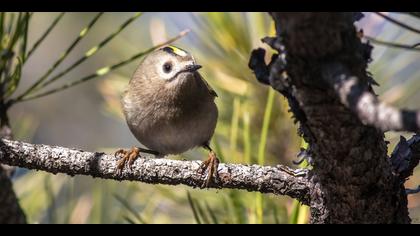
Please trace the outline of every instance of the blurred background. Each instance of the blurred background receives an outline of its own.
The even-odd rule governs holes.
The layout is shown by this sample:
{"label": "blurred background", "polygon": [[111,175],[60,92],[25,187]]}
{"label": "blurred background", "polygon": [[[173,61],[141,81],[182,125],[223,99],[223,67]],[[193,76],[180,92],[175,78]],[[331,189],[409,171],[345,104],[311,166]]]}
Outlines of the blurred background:
{"label": "blurred background", "polygon": [[[119,98],[142,57],[136,59],[108,73],[102,69],[116,64],[165,41],[186,29],[192,30],[189,34],[173,43],[190,52],[203,67],[202,74],[219,95],[217,102],[220,112],[217,128],[212,143],[223,162],[235,163],[275,165],[279,163],[292,166],[300,147],[305,145],[297,134],[284,98],[256,81],[247,65],[251,50],[260,46],[272,51],[260,42],[261,37],[274,34],[274,25],[267,13],[146,13],[139,15],[135,13],[103,13],[85,34],[80,34],[98,13],[33,13],[30,19],[27,44],[30,49],[57,18],[57,24],[25,63],[19,85],[14,94],[20,95],[37,80],[42,77],[79,36],[84,36],[47,78],[60,75],[57,80],[45,87],[40,92],[65,85],[96,72],[94,79],[54,94],[16,104],[9,113],[15,138],[24,141],[112,153],[118,149],[139,145],[129,130],[122,115]],[[95,179],[83,176],[72,177],[19,169],[13,180],[15,189],[30,223],[308,223],[308,208],[289,198],[235,190],[196,190],[182,186],[168,186]],[[372,62],[369,69],[380,86],[374,88],[382,100],[400,107],[419,109],[420,89],[420,52],[375,45]],[[412,44],[420,42],[419,36],[397,26],[372,13],[365,13],[365,18],[356,24],[367,35],[388,41]],[[414,222],[420,222],[420,198],[416,195],[410,195],[409,201],[410,213]],[[402,134],[409,139],[410,134],[390,132],[386,135],[391,152]],[[197,149],[183,154],[182,158],[203,160],[207,156],[203,150]],[[418,21],[406,15],[386,13],[408,24],[418,25]],[[408,182],[407,187],[415,187],[420,181],[420,176],[417,171]],[[68,73],[59,74],[83,57],[87,58]],[[104,44],[100,43],[119,29],[118,33]],[[130,24],[123,24],[131,18]]]}

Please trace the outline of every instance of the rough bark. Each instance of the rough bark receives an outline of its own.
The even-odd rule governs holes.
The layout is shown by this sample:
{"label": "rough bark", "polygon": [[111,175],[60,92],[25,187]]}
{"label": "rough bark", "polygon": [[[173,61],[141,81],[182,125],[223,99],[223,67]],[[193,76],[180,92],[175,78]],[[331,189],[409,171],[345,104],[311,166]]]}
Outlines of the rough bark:
{"label": "rough bark", "polygon": [[1,185],[0,194],[0,224],[21,224],[26,223],[26,219],[25,215],[19,205],[18,200],[13,190],[12,184],[8,176],[1,166],[0,169],[0,187]]}
{"label": "rough bark", "polygon": [[[166,159],[146,158],[141,158],[136,161],[131,168],[126,167],[120,174],[116,170],[116,163],[118,159],[112,155],[106,155],[105,153],[89,152],[61,147],[44,145],[38,145],[3,139],[0,144],[0,162],[11,165],[30,169],[47,171],[54,174],[61,173],[72,175],[87,175],[106,179],[138,181],[147,183],[175,185],[182,184],[194,187],[201,187],[205,178],[196,172],[202,161],[182,161]],[[253,165],[227,164],[221,163],[218,168],[219,178],[210,184],[209,188],[230,188],[285,195],[298,199],[305,204],[309,204],[309,194],[310,184],[307,177],[307,170],[294,170],[284,166],[273,167]]]}
{"label": "rough bark", "polygon": [[[12,183],[9,178],[9,174],[6,167],[0,164],[0,224],[21,224],[26,223],[26,219],[25,215],[18,202],[18,200],[14,191]],[[9,122],[6,111],[2,105],[0,111],[0,137],[8,138],[12,138],[12,133],[9,124]]]}
{"label": "rough bark", "polygon": [[[407,207],[407,199],[403,183],[393,171],[387,152],[387,144],[384,139],[383,131],[362,123],[354,109],[342,102],[343,98],[337,95],[336,89],[330,84],[332,71],[338,71],[344,67],[347,74],[358,78],[358,83],[367,91],[373,94],[371,86],[374,82],[366,70],[370,57],[371,46],[362,43],[353,24],[362,15],[351,13],[331,13],[305,12],[301,13],[271,13],[276,25],[277,37],[263,40],[279,51],[280,56],[275,57],[275,62],[271,62],[268,68],[270,72],[268,79],[258,78],[258,80],[269,84],[288,98],[292,113],[300,125],[300,132],[308,143],[313,168],[310,172],[312,186],[310,203],[312,223],[410,223]],[[263,76],[264,69],[255,74]],[[258,68],[258,63],[251,64]]]}

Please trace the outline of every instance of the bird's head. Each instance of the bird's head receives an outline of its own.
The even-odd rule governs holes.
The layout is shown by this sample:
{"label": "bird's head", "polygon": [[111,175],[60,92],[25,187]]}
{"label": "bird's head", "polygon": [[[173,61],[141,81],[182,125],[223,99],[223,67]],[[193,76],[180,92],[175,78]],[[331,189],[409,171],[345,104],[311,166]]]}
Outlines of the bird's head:
{"label": "bird's head", "polygon": [[174,46],[166,46],[153,52],[147,56],[141,66],[142,67],[142,73],[148,77],[148,78],[169,84],[174,84],[183,83],[187,80],[193,78],[198,69],[199,69],[203,66],[198,65],[192,55],[184,50]]}

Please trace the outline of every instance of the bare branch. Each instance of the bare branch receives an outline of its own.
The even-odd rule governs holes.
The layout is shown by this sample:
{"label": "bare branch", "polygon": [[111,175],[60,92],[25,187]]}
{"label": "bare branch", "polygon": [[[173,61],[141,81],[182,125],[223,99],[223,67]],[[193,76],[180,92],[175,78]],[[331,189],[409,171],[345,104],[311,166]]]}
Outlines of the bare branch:
{"label": "bare branch", "polygon": [[[131,168],[125,168],[119,175],[116,171],[117,158],[112,155],[95,152],[89,152],[61,147],[26,143],[22,142],[3,139],[0,143],[0,162],[6,164],[30,169],[46,171],[52,173],[63,173],[71,176],[78,175],[87,175],[106,179],[138,181],[146,183],[176,185],[181,184],[190,186],[194,188],[201,186],[205,178],[196,172],[202,161],[183,161],[166,159],[144,158],[138,159]],[[309,197],[310,187],[307,169],[294,170],[284,166],[271,167],[267,166],[232,164],[220,164],[218,169],[219,179],[210,185],[211,188],[221,188],[244,189],[250,191],[258,191],[264,193],[271,193],[279,195],[286,195],[299,200],[305,204],[309,204]]]}
{"label": "bare branch", "polygon": [[414,189],[406,189],[406,194],[408,195],[412,194],[416,194],[420,192],[420,186],[419,186]]}
{"label": "bare branch", "polygon": [[415,33],[420,34],[420,30],[413,27],[407,24],[397,20],[391,17],[379,12],[375,12],[376,14],[393,23],[403,28]]}
{"label": "bare branch", "polygon": [[420,132],[420,112],[416,111],[400,109],[394,107],[381,102],[377,98],[370,89],[368,83],[360,81],[359,77],[352,76],[347,69],[342,64],[337,63],[333,64],[330,64],[324,68],[324,78],[334,89],[343,104],[353,111],[365,125],[371,125],[385,132],[388,131],[403,131]]}
{"label": "bare branch", "polygon": [[417,47],[420,45],[420,43],[417,43],[412,45],[402,44],[391,42],[381,40],[365,35],[363,37],[375,44],[378,44],[390,47],[392,47],[404,49],[418,51],[420,51],[420,48]]}

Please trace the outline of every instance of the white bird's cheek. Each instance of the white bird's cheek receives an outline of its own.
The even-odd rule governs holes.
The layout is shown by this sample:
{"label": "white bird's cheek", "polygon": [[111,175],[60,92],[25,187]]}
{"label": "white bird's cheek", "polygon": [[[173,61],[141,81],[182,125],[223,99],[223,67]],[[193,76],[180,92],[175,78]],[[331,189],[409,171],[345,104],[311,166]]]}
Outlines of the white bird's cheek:
{"label": "white bird's cheek", "polygon": [[166,73],[162,71],[159,72],[159,77],[164,80],[170,80],[175,74],[174,72]]}
{"label": "white bird's cheek", "polygon": [[165,80],[169,80],[173,78],[174,75],[175,77],[176,71],[174,67],[171,71],[172,72],[167,73],[163,71],[163,66],[158,66],[157,70],[158,72],[159,78]]}

